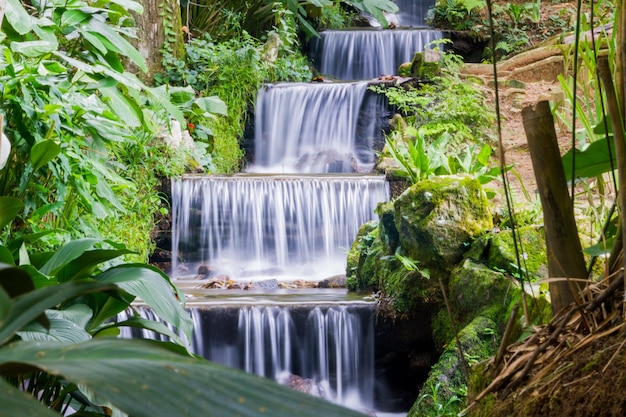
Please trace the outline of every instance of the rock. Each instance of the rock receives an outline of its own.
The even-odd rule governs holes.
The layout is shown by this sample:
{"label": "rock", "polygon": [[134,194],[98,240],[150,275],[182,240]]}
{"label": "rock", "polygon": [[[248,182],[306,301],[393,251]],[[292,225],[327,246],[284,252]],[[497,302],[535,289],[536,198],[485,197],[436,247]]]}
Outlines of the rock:
{"label": "rock", "polygon": [[420,266],[429,267],[449,268],[457,264],[474,239],[493,227],[492,219],[487,198],[480,184],[475,178],[459,175],[436,177],[416,183],[399,196],[394,202],[394,218],[401,246],[407,252],[409,257],[420,262]]}
{"label": "rock", "polygon": [[346,288],[346,284],[347,280],[346,275],[335,275],[337,276],[330,277],[319,281],[317,287],[320,288]]}
{"label": "rock", "polygon": [[[520,254],[522,266],[530,276],[543,279],[548,277],[547,270],[547,259],[545,237],[542,229],[534,226],[525,226],[517,229],[520,246],[522,252]],[[485,263],[491,268],[495,268],[503,270],[515,275],[519,275],[517,268],[517,259],[511,230],[503,230],[498,233],[493,234],[491,237]]]}
{"label": "rock", "polygon": [[313,380],[309,378],[305,378],[298,375],[293,374],[289,373],[285,373],[285,374],[278,376],[277,380],[280,384],[285,385],[298,391],[304,393],[318,397],[323,398],[327,398],[327,390],[321,385],[317,383]]}
{"label": "rock", "polygon": [[380,203],[377,207],[376,212],[379,218],[379,235],[385,252],[391,254],[395,253],[395,252],[400,245],[399,233],[394,222],[394,217],[395,211],[393,202],[389,201],[389,202]]}
{"label": "rock", "polygon": [[[417,401],[410,410],[407,417],[418,417],[432,415],[440,415],[437,407],[446,404],[446,415],[456,415],[465,405],[464,401],[452,399],[466,386],[463,365],[459,359],[459,353],[456,340],[452,339],[448,344],[438,361],[432,368],[419,396]],[[470,358],[473,363],[479,362],[488,358],[495,353],[495,347],[498,346],[497,327],[493,321],[487,318],[479,316],[461,330],[459,334],[459,338],[465,358]]]}
{"label": "rock", "polygon": [[205,279],[213,277],[219,275],[219,273],[214,267],[209,265],[202,264],[200,265],[199,265],[197,270],[197,274],[194,279]]}
{"label": "rock", "polygon": [[371,245],[375,237],[378,233],[378,223],[374,221],[363,224],[360,228],[348,254],[346,271],[347,285],[350,290],[370,290],[369,279],[363,270],[363,266],[368,254],[368,249]]}
{"label": "rock", "polygon": [[250,283],[246,285],[244,289],[250,290],[251,289],[271,289],[271,290],[279,288],[278,281],[277,279],[268,279],[264,280],[256,281]]}
{"label": "rock", "polygon": [[501,315],[504,317],[508,303],[503,305],[503,300],[507,300],[507,294],[513,290],[514,283],[510,280],[502,273],[493,270],[484,265],[475,262],[469,259],[465,259],[462,264],[453,270],[450,276],[449,285],[449,293],[450,301],[453,306],[456,313],[463,315],[474,313],[475,314],[485,307],[495,305],[501,306]]}

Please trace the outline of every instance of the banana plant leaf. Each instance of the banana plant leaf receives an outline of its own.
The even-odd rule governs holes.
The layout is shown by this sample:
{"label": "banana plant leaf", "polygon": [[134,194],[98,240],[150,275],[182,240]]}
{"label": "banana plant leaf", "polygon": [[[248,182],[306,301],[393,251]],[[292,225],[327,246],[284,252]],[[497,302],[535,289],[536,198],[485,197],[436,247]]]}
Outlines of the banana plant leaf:
{"label": "banana plant leaf", "polygon": [[[575,165],[575,174],[576,178],[593,178],[617,168],[617,162],[614,143],[612,139],[609,141],[611,148],[611,154],[609,154],[609,148],[605,140],[598,140],[591,143],[585,150],[581,151],[576,149]],[[572,172],[572,149],[562,156],[562,161],[567,181],[571,180]],[[612,155],[613,159],[612,162],[609,155]]]}
{"label": "banana plant leaf", "polygon": [[[356,417],[362,414],[276,384],[272,381],[180,353],[180,347],[169,343],[105,338],[98,338],[79,344],[64,344],[48,342],[20,342],[8,345],[0,349],[0,375],[13,375],[30,370],[34,367],[53,375],[61,375],[65,379],[96,393],[99,399],[113,405],[124,412],[135,417],[191,417],[204,416],[221,417],[242,416],[257,417],[261,415],[276,417]],[[32,413],[24,414],[24,405],[11,399],[20,394],[17,389],[7,390],[2,384],[0,388],[1,417],[7,416],[26,415],[33,417],[49,417],[49,412],[41,412],[32,405]]]}

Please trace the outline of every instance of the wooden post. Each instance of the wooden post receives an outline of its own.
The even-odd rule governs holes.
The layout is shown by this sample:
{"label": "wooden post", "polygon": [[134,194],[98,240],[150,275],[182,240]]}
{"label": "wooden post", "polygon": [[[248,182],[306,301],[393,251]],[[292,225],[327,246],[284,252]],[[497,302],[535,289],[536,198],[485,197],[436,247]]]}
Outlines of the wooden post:
{"label": "wooden post", "polygon": [[549,283],[553,314],[577,300],[581,286],[579,282],[567,280],[567,278],[587,278],[586,268],[564,172],[555,132],[553,118],[548,101],[542,101],[533,106],[525,107],[522,111],[523,122],[544,214],[544,228],[547,250],[549,278],[564,278],[564,280]]}
{"label": "wooden post", "polygon": [[[622,116],[618,102],[607,56],[598,57],[597,70],[604,86],[608,110],[609,112],[614,138],[618,175],[618,183],[619,189],[617,193],[621,219],[620,223],[621,227],[621,244],[626,243],[626,224],[624,217],[626,210],[626,146],[624,128]],[[622,263],[621,267],[626,270],[626,257],[622,257]],[[612,255],[617,255],[617,253],[612,253]],[[616,238],[616,242],[620,241]]]}

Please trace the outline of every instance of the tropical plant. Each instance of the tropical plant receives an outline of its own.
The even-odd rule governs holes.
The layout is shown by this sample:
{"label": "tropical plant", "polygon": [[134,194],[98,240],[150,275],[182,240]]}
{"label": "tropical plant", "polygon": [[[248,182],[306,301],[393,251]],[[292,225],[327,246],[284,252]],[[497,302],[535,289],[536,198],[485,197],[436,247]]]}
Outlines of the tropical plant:
{"label": "tropical plant", "polygon": [[[37,241],[40,246],[55,245],[85,235],[117,238],[100,225],[104,222],[124,223],[124,219],[137,200],[145,203],[138,216],[119,230],[136,230],[137,234],[124,240],[138,244],[136,249],[147,250],[150,241],[148,224],[152,225],[154,216],[162,207],[161,199],[153,194],[143,200],[136,181],[129,174],[122,150],[143,148],[140,152],[149,153],[148,147],[162,145],[155,137],[172,116],[184,125],[184,114],[162,91],[144,85],[132,74],[125,72],[122,62],[126,60],[141,68],[145,67],[143,59],[127,38],[133,36],[130,11],[141,12],[141,6],[135,2],[101,1],[89,4],[79,0],[68,3],[59,1],[36,2],[27,9],[17,0],[8,0],[1,48],[0,75],[3,91],[0,107],[5,119],[4,131],[11,146],[10,163],[0,173],[0,195],[13,196],[23,201],[25,206],[18,223],[34,233],[53,231]],[[178,153],[178,168],[193,159],[191,151]]]}
{"label": "tropical plant", "polygon": [[[0,245],[0,387],[1,417],[24,415],[45,417],[58,416],[187,416],[208,415],[219,416],[268,414],[278,416],[316,416],[320,415],[355,416],[360,414],[278,385],[268,380],[210,363],[189,354],[182,345],[183,340],[163,324],[134,316],[122,323],[111,320],[121,311],[129,308],[138,296],[162,318],[179,330],[181,335],[190,341],[192,325],[180,302],[184,297],[162,272],[146,265],[134,264],[109,265],[110,261],[129,251],[122,247],[107,247],[95,238],[72,241],[53,252],[32,252],[28,249],[38,236],[30,235]],[[124,325],[159,332],[179,343],[119,339],[114,337]],[[24,205],[14,197],[0,197],[0,227],[4,227]]]}
{"label": "tropical plant", "polygon": [[485,0],[437,0],[432,10],[432,17],[429,17],[428,22],[431,25],[438,28],[457,30],[471,30],[475,29],[476,25],[481,22],[479,11],[486,6]]}

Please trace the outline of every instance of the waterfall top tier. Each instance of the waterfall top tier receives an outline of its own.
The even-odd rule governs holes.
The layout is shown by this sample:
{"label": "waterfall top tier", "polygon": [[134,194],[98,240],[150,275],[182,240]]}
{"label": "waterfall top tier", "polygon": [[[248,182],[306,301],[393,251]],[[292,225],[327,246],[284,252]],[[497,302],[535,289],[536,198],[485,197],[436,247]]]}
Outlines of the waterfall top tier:
{"label": "waterfall top tier", "polygon": [[383,75],[396,74],[399,66],[406,62],[410,62],[416,52],[421,52],[432,42],[443,37],[442,31],[425,29],[415,30],[398,29],[392,30],[366,29],[357,30],[328,30],[320,33],[320,38],[314,38],[311,42],[311,51],[314,64],[320,73],[343,80],[360,80],[377,78]]}
{"label": "waterfall top tier", "polygon": [[[384,176],[346,175],[308,175],[290,176],[245,174],[230,176],[188,176],[173,181],[172,192],[173,216],[173,277],[193,276],[198,265],[207,265],[217,274],[227,274],[230,278],[251,281],[265,278],[318,280],[345,273],[345,253],[351,245],[361,225],[376,217],[374,211],[378,203],[388,199],[389,191]],[[178,271],[177,258],[186,259],[187,274]]]}

